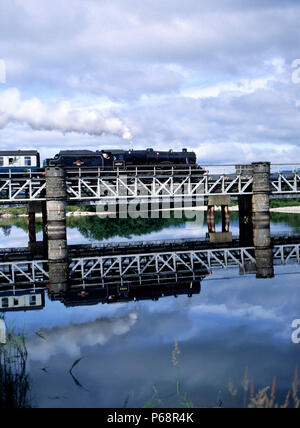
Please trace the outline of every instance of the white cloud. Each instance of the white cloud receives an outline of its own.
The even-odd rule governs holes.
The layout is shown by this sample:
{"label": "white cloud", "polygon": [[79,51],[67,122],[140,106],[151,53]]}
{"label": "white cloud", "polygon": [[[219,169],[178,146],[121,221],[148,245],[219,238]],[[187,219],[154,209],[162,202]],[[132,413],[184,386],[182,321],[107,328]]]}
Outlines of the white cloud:
{"label": "white cloud", "polygon": [[192,307],[191,312],[196,313],[199,315],[203,315],[212,314],[218,316],[227,317],[228,319],[237,318],[248,319],[256,321],[259,320],[263,320],[276,321],[278,317],[276,313],[261,306],[253,305],[242,305],[239,307],[235,307],[231,305],[220,304],[218,305],[201,305]]}
{"label": "white cloud", "polygon": [[52,357],[62,352],[70,356],[75,358],[81,355],[81,349],[87,346],[92,347],[98,345],[103,345],[109,341],[115,335],[120,336],[128,333],[138,320],[138,314],[137,310],[133,310],[121,317],[109,318],[100,318],[93,322],[89,322],[81,324],[72,325],[62,328],[56,328],[41,331],[42,336],[47,340],[42,340],[37,336],[29,338],[27,342],[27,347],[30,360],[46,362]]}

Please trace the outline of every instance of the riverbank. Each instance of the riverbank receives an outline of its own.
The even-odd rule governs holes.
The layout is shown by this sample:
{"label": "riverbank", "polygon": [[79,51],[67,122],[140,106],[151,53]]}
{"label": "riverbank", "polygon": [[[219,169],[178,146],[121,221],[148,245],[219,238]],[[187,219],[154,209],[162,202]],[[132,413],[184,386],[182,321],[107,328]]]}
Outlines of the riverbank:
{"label": "riverbank", "polygon": [[[19,218],[27,218],[28,216],[26,209],[22,208],[14,208],[10,209],[0,209],[0,219]],[[84,211],[80,209],[76,210],[72,208],[67,211],[66,217],[79,217],[100,216],[101,213],[96,211]],[[300,214],[300,206],[281,206],[283,207],[270,208],[270,212],[276,213],[293,214]],[[185,207],[184,210],[189,211],[201,211],[205,212],[208,208],[205,206],[189,208],[191,207]],[[229,212],[236,212],[240,211],[238,205],[229,207]],[[37,213],[35,218],[42,218],[42,213]],[[216,207],[215,209],[216,213],[221,211],[221,207]],[[174,211],[176,210],[167,208],[160,211]],[[102,214],[106,215],[114,214],[108,211]]]}
{"label": "riverbank", "polygon": [[[80,217],[93,216],[97,215],[97,212],[86,212],[76,211],[74,212],[69,212],[65,215],[68,217]],[[20,214],[2,213],[0,211],[0,219],[17,218],[27,218],[28,216],[28,214],[24,213]],[[36,218],[42,218],[42,213],[36,213]]]}

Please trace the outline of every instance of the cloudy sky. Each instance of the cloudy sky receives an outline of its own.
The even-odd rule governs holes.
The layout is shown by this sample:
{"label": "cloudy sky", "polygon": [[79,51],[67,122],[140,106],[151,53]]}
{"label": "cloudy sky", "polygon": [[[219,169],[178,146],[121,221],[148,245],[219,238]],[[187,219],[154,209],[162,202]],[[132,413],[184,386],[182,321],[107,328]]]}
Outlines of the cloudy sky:
{"label": "cloudy sky", "polygon": [[300,66],[296,61],[300,56],[300,4],[298,0],[212,0],[208,2],[197,0],[76,0],[69,2],[38,0],[2,0],[0,4],[0,64],[6,63],[6,83],[0,83],[0,144],[2,149],[36,148],[40,150],[43,158],[63,148],[82,148],[99,149],[108,147],[174,149],[188,148],[196,151],[201,164],[247,162],[264,159],[279,163],[300,161],[300,82]]}

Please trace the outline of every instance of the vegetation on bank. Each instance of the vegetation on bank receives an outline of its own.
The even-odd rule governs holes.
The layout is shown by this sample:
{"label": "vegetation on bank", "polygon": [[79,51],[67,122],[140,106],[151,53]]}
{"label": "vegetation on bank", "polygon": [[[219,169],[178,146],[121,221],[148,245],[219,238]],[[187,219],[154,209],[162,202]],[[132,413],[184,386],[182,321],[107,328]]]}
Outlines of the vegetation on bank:
{"label": "vegetation on bank", "polygon": [[27,369],[27,352],[25,338],[23,335],[16,335],[12,329],[7,334],[7,344],[0,344],[0,409],[15,409],[32,408],[32,403],[30,381]]}
{"label": "vegetation on bank", "polygon": [[186,219],[177,219],[173,217],[169,219],[141,219],[143,218],[133,219],[129,218],[125,219],[120,219],[100,218],[96,216],[92,217],[84,217],[76,218],[70,217],[67,221],[67,226],[71,229],[76,229],[86,238],[100,241],[114,237],[118,237],[129,238],[133,236],[140,236],[154,232],[158,232],[166,228],[172,227],[179,227],[185,223]]}
{"label": "vegetation on bank", "polygon": [[[153,232],[158,232],[171,227],[181,227],[187,222],[193,222],[183,216],[181,220],[175,218],[173,213],[170,219],[144,219],[140,218],[136,219],[121,219],[99,218],[98,216],[70,217],[67,218],[67,228],[77,230],[87,239],[102,241],[102,240],[117,237],[129,238],[135,236],[139,236],[149,234]],[[22,229],[26,234],[28,231],[27,217],[10,217],[0,219],[0,230],[5,236],[9,237],[13,226]],[[272,223],[277,224],[281,223],[294,229],[299,228],[299,215],[276,213],[271,212],[271,219]],[[42,218],[36,218],[36,232],[39,233],[43,231]],[[222,221],[221,213],[216,211],[215,216],[216,226],[219,228]],[[239,217],[237,212],[230,213],[230,220],[232,224],[239,221]],[[201,226],[207,224],[204,218],[204,222]],[[195,222],[195,227],[198,225]]]}
{"label": "vegetation on bank", "polygon": [[[79,231],[84,238],[101,241],[115,237],[129,238],[133,236],[139,236],[153,232],[157,232],[170,227],[180,227],[188,220],[185,218],[177,219],[172,215],[170,219],[150,219],[140,219],[142,218],[134,219],[121,219],[99,218],[98,216],[76,217],[67,217],[67,227],[70,229],[75,229]],[[10,235],[13,226],[21,229],[27,233],[28,231],[27,217],[14,217],[12,218],[2,218],[0,222],[0,228],[6,237]],[[38,233],[43,231],[42,218],[36,218],[36,232]]]}
{"label": "vegetation on bank", "polygon": [[[7,331],[6,344],[0,344],[0,409],[33,408],[31,379],[28,369],[28,355],[25,334],[17,334],[12,327]],[[212,403],[211,407],[220,408],[230,407],[239,408],[300,408],[298,367],[296,368],[290,389],[278,394],[277,379],[274,377],[270,385],[255,387],[254,380],[249,377],[248,367],[239,386],[235,386],[230,378],[226,387],[216,395],[216,402]],[[159,391],[159,386],[153,384],[151,397],[138,407],[142,408],[170,408],[175,406],[179,408],[201,408],[202,404],[191,400],[184,388],[184,383],[181,378],[179,357],[182,353],[176,340],[171,355],[171,363],[175,371],[174,380],[170,386],[169,393],[161,395]],[[71,371],[84,359],[79,357],[73,364],[69,372],[76,386],[81,389],[85,389]],[[122,408],[130,406],[133,395],[132,391],[126,398]],[[43,340],[47,339],[38,332],[34,333]]]}
{"label": "vegetation on bank", "polygon": [[[2,216],[3,217],[10,216],[14,217],[21,216],[27,216],[28,212],[27,211],[27,207],[25,206],[23,207],[10,207],[8,208],[4,207],[0,207],[0,220]],[[84,212],[96,212],[96,207],[94,206],[68,206],[67,209],[67,213],[72,213],[79,212],[83,213]]]}
{"label": "vegetation on bank", "polygon": [[[290,389],[282,396],[282,393],[278,394],[278,388],[276,376],[274,377],[272,383],[266,386],[255,387],[254,380],[249,377],[249,371],[246,366],[243,378],[239,386],[235,387],[230,377],[225,391],[219,391],[215,402],[214,408],[246,408],[250,409],[259,408],[263,408],[267,409],[274,408],[280,408],[284,409],[293,408],[300,409],[299,384],[299,378],[298,367],[296,367]],[[166,408],[174,406],[181,408],[200,408],[202,403],[195,403],[188,397],[188,393],[183,391],[183,383],[180,377],[179,361],[178,358],[181,353],[177,340],[172,351],[172,364],[176,370],[176,375],[174,383],[174,393],[168,396],[169,403],[160,395],[158,386],[153,385],[153,393],[151,397],[147,402],[143,404],[142,408]],[[130,398],[130,394],[126,399],[123,407],[127,407]]]}
{"label": "vegetation on bank", "polygon": [[[270,199],[270,208],[293,207],[300,207],[300,198],[287,199]],[[8,217],[27,216],[27,207],[10,207],[8,208],[4,207],[0,207],[0,217]],[[93,205],[89,206],[82,205],[80,206],[74,205],[76,206],[67,206],[67,213],[74,213],[78,212],[83,213],[96,213],[97,207]],[[233,200],[229,206],[234,207],[238,205],[238,202]]]}
{"label": "vegetation on bank", "polygon": [[300,199],[298,198],[294,199],[271,199],[270,202],[270,207],[272,208],[291,207],[296,207],[300,206]]}

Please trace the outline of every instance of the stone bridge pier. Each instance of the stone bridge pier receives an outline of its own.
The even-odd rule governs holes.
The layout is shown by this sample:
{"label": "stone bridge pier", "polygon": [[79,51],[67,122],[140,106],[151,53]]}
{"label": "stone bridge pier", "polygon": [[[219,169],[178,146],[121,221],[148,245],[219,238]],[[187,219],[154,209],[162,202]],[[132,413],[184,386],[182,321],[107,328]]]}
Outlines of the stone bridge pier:
{"label": "stone bridge pier", "polygon": [[252,202],[252,195],[238,196],[239,216],[239,238],[241,246],[248,246],[253,247],[253,225]]}
{"label": "stone bridge pier", "polygon": [[[32,201],[27,204],[28,222],[28,231],[29,239],[28,248],[30,252],[34,255],[42,255],[47,257],[47,246],[46,223],[46,203],[38,201]],[[43,241],[37,241],[36,228],[36,215],[42,213],[43,229]]]}
{"label": "stone bridge pier", "polygon": [[[207,220],[209,236],[211,243],[228,243],[232,242],[232,233],[228,230],[230,230],[230,221],[229,206],[231,202],[231,196],[215,195],[210,195],[208,199]],[[222,232],[216,232],[215,221],[215,206],[221,206],[222,218]]]}
{"label": "stone bridge pier", "polygon": [[67,235],[66,218],[67,196],[65,174],[63,169],[59,168],[46,168],[46,201],[47,231],[48,251],[49,273],[49,292],[53,295],[57,296],[66,292],[68,285],[68,256]]}
{"label": "stone bridge pier", "polygon": [[270,163],[265,162],[263,163],[253,163],[253,186],[252,207],[253,229],[253,241],[255,249],[255,253],[257,270],[257,278],[270,278],[274,277],[274,271],[272,247],[270,227],[270,195],[271,191],[270,184]]}

